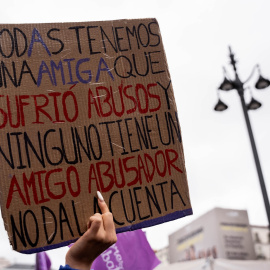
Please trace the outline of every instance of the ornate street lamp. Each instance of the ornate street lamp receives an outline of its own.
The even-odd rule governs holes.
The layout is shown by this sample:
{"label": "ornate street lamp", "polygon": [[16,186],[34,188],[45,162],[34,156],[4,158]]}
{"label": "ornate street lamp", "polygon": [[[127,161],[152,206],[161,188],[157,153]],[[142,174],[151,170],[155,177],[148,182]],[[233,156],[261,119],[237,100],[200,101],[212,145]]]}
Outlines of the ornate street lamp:
{"label": "ornate street lamp", "polygon": [[[220,86],[219,85],[218,91],[221,90],[226,91],[235,90],[238,92],[240,99],[245,119],[247,127],[252,149],[258,175],[263,197],[266,211],[268,220],[268,225],[270,230],[270,206],[266,188],[261,167],[253,134],[249,117],[248,110],[255,110],[261,107],[263,105],[259,101],[255,100],[251,94],[251,101],[246,105],[244,93],[248,88],[245,87],[245,85],[250,79],[253,75],[256,69],[259,74],[258,80],[255,85],[255,88],[260,89],[264,89],[270,86],[270,81],[262,76],[260,69],[258,65],[256,65],[248,79],[244,82],[241,81],[238,75],[234,55],[232,52],[231,47],[229,47],[229,51],[230,63],[233,68],[235,77],[233,80],[229,78],[226,73],[226,69],[223,67],[224,75],[224,79]],[[220,100],[219,93],[218,94],[218,101],[214,109],[216,111],[222,111],[227,110],[228,106]]]}

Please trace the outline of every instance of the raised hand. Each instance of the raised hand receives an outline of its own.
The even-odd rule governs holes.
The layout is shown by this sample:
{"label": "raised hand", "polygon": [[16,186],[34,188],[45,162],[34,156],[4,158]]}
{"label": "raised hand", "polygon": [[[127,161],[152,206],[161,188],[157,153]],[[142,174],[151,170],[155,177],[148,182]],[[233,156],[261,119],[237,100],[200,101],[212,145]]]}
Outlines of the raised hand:
{"label": "raised hand", "polygon": [[71,247],[66,255],[66,264],[73,268],[83,270],[89,270],[94,260],[104,251],[116,242],[117,238],[112,214],[109,210],[100,192],[97,192],[98,198],[98,203],[101,210],[102,214],[97,213],[90,217],[87,226],[87,231],[77,240],[75,244]]}

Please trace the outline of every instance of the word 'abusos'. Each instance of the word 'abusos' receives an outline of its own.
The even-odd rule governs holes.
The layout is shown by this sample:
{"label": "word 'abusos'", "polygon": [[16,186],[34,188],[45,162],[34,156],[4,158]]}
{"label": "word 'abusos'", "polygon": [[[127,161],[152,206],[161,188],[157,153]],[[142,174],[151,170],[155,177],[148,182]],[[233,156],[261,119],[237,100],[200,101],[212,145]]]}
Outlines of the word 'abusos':
{"label": "word 'abusos'", "polygon": [[[68,122],[74,122],[86,116],[85,111],[81,113],[78,103],[78,99],[84,95],[84,99],[87,100],[86,107],[87,115],[89,119],[94,117],[105,118],[111,116],[121,117],[125,114],[129,115],[138,112],[141,114],[151,113],[159,111],[161,107],[161,99],[165,96],[168,100],[168,87],[164,88],[160,83],[149,83],[145,85],[141,83],[131,84],[126,85],[122,82],[117,88],[111,86],[107,87],[104,86],[90,87],[87,92],[80,92],[80,88],[76,88],[75,92],[70,90],[63,92],[52,91],[45,94],[31,95],[17,95],[11,96],[8,94],[4,95],[0,95],[1,106],[0,107],[0,129],[7,127],[17,128],[25,126],[29,124],[41,125],[45,123],[49,123],[58,124]],[[34,115],[32,122],[27,116],[29,113]],[[170,105],[167,103],[168,109],[170,109]],[[70,88],[74,89],[75,85]]]}

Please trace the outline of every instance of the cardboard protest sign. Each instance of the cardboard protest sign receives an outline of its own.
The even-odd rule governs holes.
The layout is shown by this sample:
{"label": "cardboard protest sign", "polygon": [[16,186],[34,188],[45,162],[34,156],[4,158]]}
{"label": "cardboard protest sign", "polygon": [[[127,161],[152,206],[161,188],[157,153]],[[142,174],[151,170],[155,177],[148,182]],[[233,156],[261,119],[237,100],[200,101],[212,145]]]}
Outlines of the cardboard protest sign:
{"label": "cardboard protest sign", "polygon": [[0,25],[0,158],[1,174],[0,187],[1,211],[11,244],[15,250],[25,253],[32,253],[65,245],[81,236],[85,230],[88,217],[98,211],[96,191],[100,190],[113,214],[117,232],[122,232],[150,226],[192,214],[187,182],[181,134],[172,86],[158,25],[156,19],[143,19],[100,22],[39,24]]}

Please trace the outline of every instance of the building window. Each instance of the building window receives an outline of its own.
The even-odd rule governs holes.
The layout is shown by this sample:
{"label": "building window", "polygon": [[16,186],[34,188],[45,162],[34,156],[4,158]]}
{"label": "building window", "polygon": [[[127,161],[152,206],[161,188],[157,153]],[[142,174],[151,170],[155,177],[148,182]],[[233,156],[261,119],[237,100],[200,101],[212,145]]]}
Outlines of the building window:
{"label": "building window", "polygon": [[258,233],[256,231],[254,235],[255,237],[255,243],[261,243],[261,241]]}

